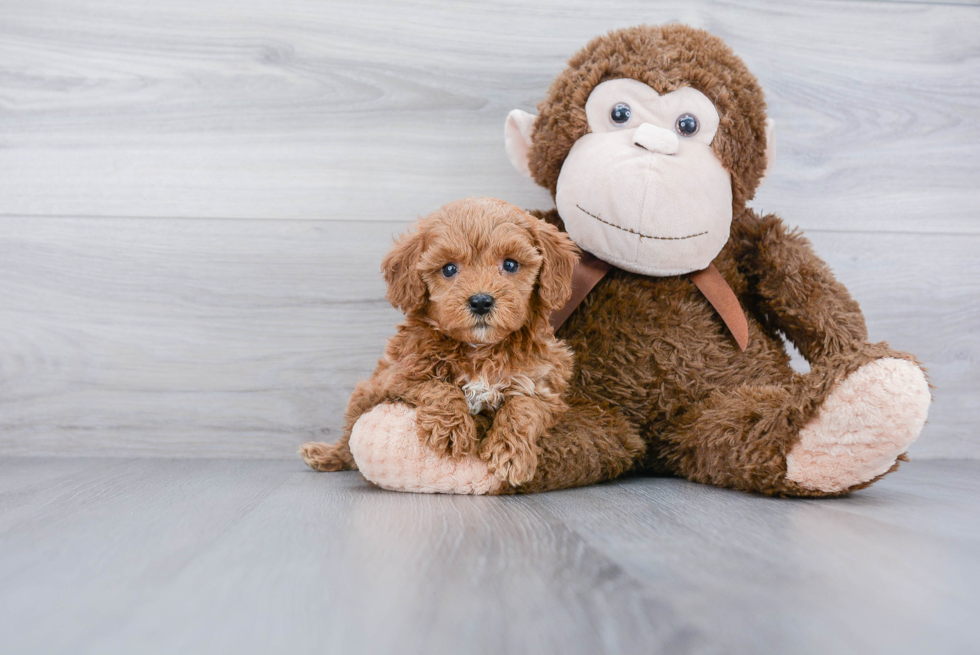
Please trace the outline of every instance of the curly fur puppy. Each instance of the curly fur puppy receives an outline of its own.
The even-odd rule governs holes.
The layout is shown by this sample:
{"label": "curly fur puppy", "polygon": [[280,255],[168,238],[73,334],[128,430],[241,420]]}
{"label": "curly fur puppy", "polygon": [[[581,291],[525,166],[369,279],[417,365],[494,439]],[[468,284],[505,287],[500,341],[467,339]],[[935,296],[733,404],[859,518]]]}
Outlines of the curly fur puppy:
{"label": "curly fur puppy", "polygon": [[551,312],[563,306],[570,296],[572,273],[578,254],[575,244],[555,227],[495,198],[470,198],[451,202],[418,222],[417,229],[401,237],[382,263],[390,302],[406,314],[371,378],[358,383],[348,405],[342,438],[334,444],[307,443],[299,450],[310,467],[323,471],[357,469],[348,444],[354,424],[360,416],[382,402],[400,402],[416,408],[419,438],[428,448],[458,458],[477,451],[498,478],[516,487],[534,478],[539,450],[536,440],[555,424],[567,407],[562,399],[572,372],[572,354],[554,335],[548,319]]}

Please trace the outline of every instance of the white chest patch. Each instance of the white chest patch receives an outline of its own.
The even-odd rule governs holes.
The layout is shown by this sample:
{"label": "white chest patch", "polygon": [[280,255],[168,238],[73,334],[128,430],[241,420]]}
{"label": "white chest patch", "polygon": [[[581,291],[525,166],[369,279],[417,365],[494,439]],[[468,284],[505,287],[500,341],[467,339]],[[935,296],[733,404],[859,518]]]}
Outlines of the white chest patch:
{"label": "white chest patch", "polygon": [[484,378],[466,382],[462,386],[468,405],[470,414],[475,415],[486,409],[498,409],[504,398],[504,392],[510,385],[506,383],[489,384]]}

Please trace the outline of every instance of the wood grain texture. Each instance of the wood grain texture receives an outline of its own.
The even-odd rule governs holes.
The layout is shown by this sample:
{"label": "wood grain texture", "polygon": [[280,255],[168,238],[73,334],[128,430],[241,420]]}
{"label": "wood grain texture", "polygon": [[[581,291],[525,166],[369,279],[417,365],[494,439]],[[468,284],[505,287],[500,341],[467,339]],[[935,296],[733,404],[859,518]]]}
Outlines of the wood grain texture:
{"label": "wood grain texture", "polygon": [[390,244],[391,225],[336,222],[268,221],[68,219],[7,219],[0,222],[0,321],[4,326],[0,351],[0,452],[130,453],[184,455],[291,456],[303,440],[334,439],[354,381],[372,370],[399,315],[386,301],[378,263]]}
{"label": "wood grain texture", "polygon": [[[7,218],[0,225],[0,454],[218,456],[291,458],[303,440],[335,440],[354,381],[369,374],[400,316],[386,301],[378,263],[403,223],[322,221]],[[911,451],[917,457],[980,457],[975,418],[980,414],[980,297],[975,290],[980,274],[980,236],[814,232],[810,239],[865,308],[872,337],[917,354],[930,370],[936,400],[923,436]]]}
{"label": "wood grain texture", "polygon": [[980,9],[975,4],[754,0],[746,2],[683,1],[561,2],[314,2],[269,0],[130,3],[123,0],[6,0],[0,25],[0,215],[38,215],[399,220],[429,211],[447,200],[470,195],[495,195],[532,208],[549,206],[549,197],[510,169],[502,147],[502,124],[511,107],[532,109],[569,56],[595,35],[630,24],[680,21],[708,29],[727,40],[763,81],[778,128],[779,163],[756,203],[765,210],[782,212],[807,229],[980,232],[980,40]]}
{"label": "wood grain texture", "polygon": [[122,0],[5,0],[0,15],[0,454],[287,457],[306,439],[334,439],[352,383],[372,368],[399,315],[386,304],[377,268],[392,232],[448,200],[469,195],[495,195],[528,207],[550,207],[550,197],[511,169],[502,146],[502,122],[511,107],[531,109],[569,56],[597,33],[631,24],[680,21],[708,29],[727,40],[763,81],[778,128],[778,164],[754,204],[803,227],[866,309],[873,337],[920,355],[937,385],[930,423],[913,453],[921,457],[980,457],[975,427],[980,410],[978,241],[980,225],[980,9],[975,3],[714,1],[521,3],[267,0],[126,3]]}
{"label": "wood grain texture", "polygon": [[296,462],[269,461],[0,458],[0,650],[6,653],[323,653],[687,653],[965,653],[977,650],[980,571],[980,462],[913,462],[876,486],[843,499],[795,501],[763,498],[670,479],[634,479],[582,489],[524,497],[485,498],[397,494],[375,489],[354,473],[316,474]]}

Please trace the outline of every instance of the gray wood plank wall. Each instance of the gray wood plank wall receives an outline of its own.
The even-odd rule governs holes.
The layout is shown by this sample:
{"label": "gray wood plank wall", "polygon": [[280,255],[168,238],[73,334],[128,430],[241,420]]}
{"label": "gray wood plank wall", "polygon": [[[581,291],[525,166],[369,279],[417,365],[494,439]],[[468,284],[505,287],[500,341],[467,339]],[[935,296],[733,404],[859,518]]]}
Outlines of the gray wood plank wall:
{"label": "gray wood plank wall", "polygon": [[802,227],[865,308],[873,338],[919,354],[937,387],[930,422],[912,454],[922,457],[980,457],[980,132],[980,8],[975,3],[857,2],[541,2],[318,2],[259,0],[131,3],[123,0],[0,0],[0,454],[290,457],[304,439],[334,439],[353,381],[369,372],[399,315],[385,303],[377,268],[394,232],[448,200],[471,195],[494,195],[528,207],[551,207],[548,195],[510,169],[502,148],[502,120],[514,106],[531,110],[568,57],[594,35],[630,24],[679,21],[708,29],[726,39],[762,80],[778,128],[778,163],[753,204]]}

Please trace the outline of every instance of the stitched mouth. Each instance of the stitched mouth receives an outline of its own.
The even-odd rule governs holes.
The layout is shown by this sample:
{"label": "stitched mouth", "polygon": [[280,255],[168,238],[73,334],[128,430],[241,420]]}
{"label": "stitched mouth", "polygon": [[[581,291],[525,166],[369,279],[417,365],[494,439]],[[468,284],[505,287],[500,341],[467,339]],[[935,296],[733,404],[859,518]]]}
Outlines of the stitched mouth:
{"label": "stitched mouth", "polygon": [[634,230],[617,225],[605,220],[576,204],[576,207],[586,214],[600,222],[615,228],[643,238],[658,240],[682,240],[696,237],[704,235],[708,233],[707,231],[680,237],[651,236],[643,234]]}

